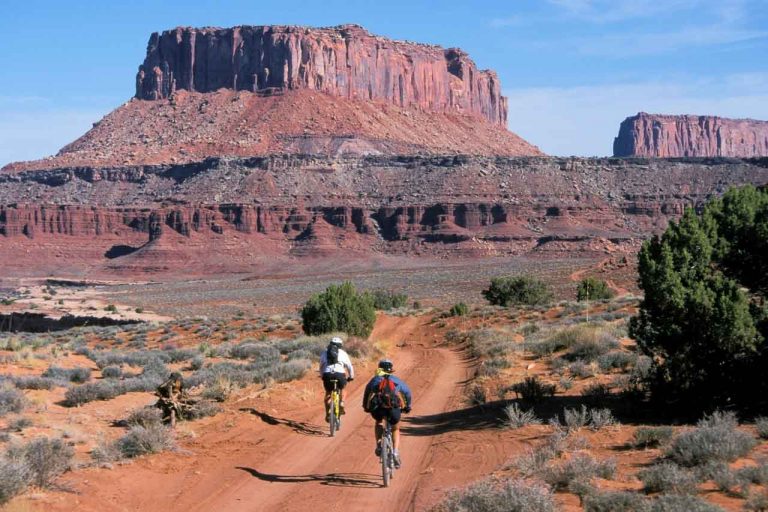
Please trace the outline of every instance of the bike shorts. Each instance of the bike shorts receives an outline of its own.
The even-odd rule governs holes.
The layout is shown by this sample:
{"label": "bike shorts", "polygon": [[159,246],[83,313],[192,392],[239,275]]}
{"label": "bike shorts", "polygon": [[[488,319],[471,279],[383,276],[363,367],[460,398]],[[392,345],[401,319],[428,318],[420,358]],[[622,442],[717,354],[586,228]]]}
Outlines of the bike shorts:
{"label": "bike shorts", "polygon": [[399,408],[388,409],[382,408],[378,408],[371,411],[371,416],[378,422],[383,421],[384,418],[388,418],[391,425],[395,425],[398,424],[401,418],[401,409]]}
{"label": "bike shorts", "polygon": [[322,378],[324,386],[325,391],[329,392],[333,390],[333,385],[332,380],[338,380],[338,389],[342,389],[346,386],[347,382],[346,374],[342,373],[326,372],[328,373],[323,373]]}

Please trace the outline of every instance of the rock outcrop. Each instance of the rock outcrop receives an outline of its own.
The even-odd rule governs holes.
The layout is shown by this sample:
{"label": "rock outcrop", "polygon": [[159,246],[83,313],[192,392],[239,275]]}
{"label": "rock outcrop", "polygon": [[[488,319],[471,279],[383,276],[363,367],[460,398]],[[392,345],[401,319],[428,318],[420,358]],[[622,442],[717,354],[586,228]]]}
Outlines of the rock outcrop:
{"label": "rock outcrop", "polygon": [[291,26],[242,26],[231,28],[177,28],[150,36],[146,58],[137,73],[136,98],[150,100],[169,98],[176,90],[211,92],[221,89],[270,93],[275,89],[308,89],[346,98],[380,101],[403,107],[417,107],[428,111],[481,116],[493,124],[507,127],[507,99],[501,95],[500,83],[494,71],[480,71],[467,55],[459,49],[397,41],[375,36],[355,24],[328,28],[310,28]]}
{"label": "rock outcrop", "polygon": [[732,157],[743,158],[768,156],[768,122],[749,119],[731,119],[712,116],[676,115],[655,115],[641,112],[624,120],[620,126],[619,135],[615,138],[613,149],[614,156],[671,157]]}

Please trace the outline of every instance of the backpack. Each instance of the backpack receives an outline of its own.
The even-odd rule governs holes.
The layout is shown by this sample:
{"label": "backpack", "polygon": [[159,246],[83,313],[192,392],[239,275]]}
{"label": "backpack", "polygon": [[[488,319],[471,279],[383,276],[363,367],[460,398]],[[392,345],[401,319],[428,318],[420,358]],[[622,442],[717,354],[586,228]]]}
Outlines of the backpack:
{"label": "backpack", "polygon": [[396,385],[389,377],[389,375],[385,375],[379,382],[371,401],[373,408],[382,408],[386,409],[401,408],[402,404],[401,399],[396,390]]}
{"label": "backpack", "polygon": [[339,349],[338,345],[334,344],[330,344],[327,349],[326,356],[328,366],[329,365],[333,365],[338,364],[339,360]]}

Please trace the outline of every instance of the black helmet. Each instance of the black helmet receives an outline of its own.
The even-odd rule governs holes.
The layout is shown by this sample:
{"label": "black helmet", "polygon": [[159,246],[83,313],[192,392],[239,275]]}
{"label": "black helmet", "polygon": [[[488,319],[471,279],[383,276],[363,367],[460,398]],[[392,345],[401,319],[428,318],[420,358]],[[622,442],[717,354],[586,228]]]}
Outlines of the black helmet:
{"label": "black helmet", "polygon": [[180,372],[176,372],[176,371],[170,374],[170,380],[177,381],[181,381],[182,379],[182,375]]}
{"label": "black helmet", "polygon": [[385,359],[378,362],[378,368],[382,370],[387,373],[393,373],[394,371],[394,367],[392,361],[388,359]]}

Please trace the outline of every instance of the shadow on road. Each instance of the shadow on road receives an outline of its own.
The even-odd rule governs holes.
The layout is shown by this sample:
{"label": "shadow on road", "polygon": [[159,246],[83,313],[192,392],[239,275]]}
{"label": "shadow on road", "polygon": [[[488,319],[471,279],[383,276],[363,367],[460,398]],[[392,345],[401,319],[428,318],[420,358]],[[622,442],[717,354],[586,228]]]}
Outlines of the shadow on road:
{"label": "shadow on road", "polygon": [[500,424],[499,413],[495,407],[483,407],[477,406],[458,410],[429,415],[408,417],[403,419],[401,430],[405,436],[432,436],[455,431],[479,430],[493,428],[498,428]]}
{"label": "shadow on road", "polygon": [[345,487],[366,488],[376,488],[383,487],[379,475],[355,473],[340,473],[297,475],[278,475],[263,473],[253,468],[245,467],[237,467],[237,469],[244,471],[263,481],[275,483],[295,483],[318,482],[324,485]]}
{"label": "shadow on road", "polygon": [[327,429],[321,426],[305,422],[301,422],[284,418],[279,418],[260,411],[254,408],[241,408],[240,411],[250,413],[258,417],[267,424],[275,426],[283,425],[293,429],[297,433],[308,436],[327,436],[328,432]]}

